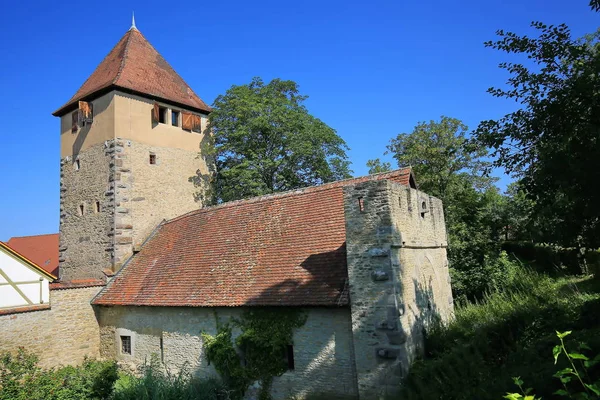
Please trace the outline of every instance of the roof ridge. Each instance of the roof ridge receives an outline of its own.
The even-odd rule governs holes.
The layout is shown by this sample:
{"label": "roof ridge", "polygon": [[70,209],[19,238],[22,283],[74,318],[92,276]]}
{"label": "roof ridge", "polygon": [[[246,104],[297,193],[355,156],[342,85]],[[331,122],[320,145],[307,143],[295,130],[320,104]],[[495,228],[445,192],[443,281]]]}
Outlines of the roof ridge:
{"label": "roof ridge", "polygon": [[[129,46],[131,39],[132,34],[131,36],[132,29],[131,29],[126,32],[127,37],[126,41],[124,45],[124,49],[119,68],[115,76],[112,81],[112,85],[117,85],[117,81],[118,81],[123,70],[125,66],[126,61],[128,58]],[[141,35],[141,32],[140,32],[136,29],[135,31],[139,32]]]}
{"label": "roof ridge", "polygon": [[350,178],[325,183],[318,185],[314,185],[302,188],[292,189],[287,191],[267,194],[244,199],[235,200],[216,205],[193,210],[164,222],[164,225],[174,222],[191,215],[209,212],[214,210],[232,207],[244,204],[252,204],[257,202],[270,200],[313,193],[321,191],[330,190],[345,186],[347,186],[342,184],[362,179],[369,178],[368,180],[386,175],[392,175],[394,174],[403,175],[412,171],[411,167],[404,167],[396,170]]}
{"label": "roof ridge", "polygon": [[60,234],[58,231],[57,233],[39,234],[35,235],[31,235],[19,236],[12,237],[8,240],[19,238],[28,238],[32,237],[49,236],[58,235]]}

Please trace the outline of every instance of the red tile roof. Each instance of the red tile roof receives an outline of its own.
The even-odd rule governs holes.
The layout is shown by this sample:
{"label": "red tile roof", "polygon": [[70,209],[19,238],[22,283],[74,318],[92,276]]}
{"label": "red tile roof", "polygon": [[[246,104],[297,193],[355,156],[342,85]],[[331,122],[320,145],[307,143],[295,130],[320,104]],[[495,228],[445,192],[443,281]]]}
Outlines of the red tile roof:
{"label": "red tile roof", "polygon": [[210,108],[202,101],[137,29],[133,28],[126,33],[74,95],[66,104],[52,114],[59,117],[74,108],[78,100],[91,100],[97,92],[114,88],[118,88],[187,107],[202,112],[209,112]]}
{"label": "red tile roof", "polygon": [[344,288],[347,278],[343,186],[373,179],[389,179],[408,186],[412,175],[409,168],[392,172],[348,180],[267,196],[233,202],[194,211],[162,224],[139,252],[110,282],[92,303],[99,305],[175,306],[279,306],[339,306],[348,304],[348,295]]}
{"label": "red tile roof", "polygon": [[6,244],[14,250],[22,255],[49,273],[57,277],[59,268],[59,233],[51,234],[32,236],[16,237],[11,238]]}

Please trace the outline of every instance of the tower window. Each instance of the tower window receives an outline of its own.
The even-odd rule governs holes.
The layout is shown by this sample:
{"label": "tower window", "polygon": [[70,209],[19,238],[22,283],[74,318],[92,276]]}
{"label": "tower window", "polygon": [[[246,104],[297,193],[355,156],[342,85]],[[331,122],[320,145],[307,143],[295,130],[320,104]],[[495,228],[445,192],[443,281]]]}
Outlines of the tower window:
{"label": "tower window", "polygon": [[167,124],[167,108],[165,107],[159,107],[159,123]]}
{"label": "tower window", "polygon": [[78,159],[77,158],[74,162],[74,170],[76,171],[80,170],[80,160]]}
{"label": "tower window", "polygon": [[84,204],[80,204],[78,208],[79,215],[82,216],[84,215]]}
{"label": "tower window", "polygon": [[171,122],[172,126],[179,126],[180,112],[178,111],[172,110],[171,115]]}
{"label": "tower window", "polygon": [[99,213],[101,209],[100,203],[101,202],[97,201],[95,203],[95,212],[98,213]]}
{"label": "tower window", "polygon": [[155,165],[156,163],[156,155],[154,154],[150,154],[149,157],[149,164],[151,165]]}
{"label": "tower window", "polygon": [[120,336],[121,342],[121,354],[125,354],[130,355],[132,354],[131,349],[131,336]]}

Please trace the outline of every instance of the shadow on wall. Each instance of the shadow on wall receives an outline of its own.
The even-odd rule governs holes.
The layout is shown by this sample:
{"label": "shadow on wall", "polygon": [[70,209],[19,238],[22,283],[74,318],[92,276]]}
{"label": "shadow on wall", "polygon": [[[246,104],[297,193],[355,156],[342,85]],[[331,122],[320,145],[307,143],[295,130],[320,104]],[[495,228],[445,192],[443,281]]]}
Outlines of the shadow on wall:
{"label": "shadow on wall", "polygon": [[[73,144],[72,149],[72,155],[74,160],[80,152],[94,122],[90,125],[85,123],[85,126],[79,128],[77,133],[77,137]],[[94,105],[94,120],[102,113],[107,109],[110,103],[106,102],[99,102],[102,104]]]}
{"label": "shadow on wall", "polygon": [[206,164],[208,172],[204,175],[200,169],[196,170],[196,174],[188,178],[188,181],[192,183],[196,189],[194,196],[194,201],[200,203],[204,207],[216,204],[216,195],[214,186],[216,174],[216,161],[214,153],[214,140],[210,131],[207,127],[203,133],[199,148],[198,159],[203,159]]}
{"label": "shadow on wall", "polygon": [[[281,299],[283,304],[301,304],[307,300],[318,303],[316,307],[302,307],[310,313],[306,325],[297,330],[294,339],[294,358],[295,368],[293,372],[286,373],[274,380],[272,392],[275,398],[330,399],[356,399],[357,390],[352,341],[352,331],[348,301],[346,255],[346,247],[345,243],[334,251],[312,254],[299,264],[303,270],[303,276],[289,278],[264,290],[260,295],[248,300],[247,305],[252,306],[267,302],[273,303],[273,299]],[[307,280],[305,271],[309,273]]]}

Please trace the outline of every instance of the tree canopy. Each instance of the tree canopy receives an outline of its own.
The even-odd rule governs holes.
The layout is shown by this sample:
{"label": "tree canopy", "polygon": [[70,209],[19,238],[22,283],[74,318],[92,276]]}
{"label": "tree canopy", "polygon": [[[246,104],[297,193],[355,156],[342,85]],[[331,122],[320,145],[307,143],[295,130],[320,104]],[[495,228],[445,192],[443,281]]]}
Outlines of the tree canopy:
{"label": "tree canopy", "polygon": [[[412,166],[421,190],[444,199],[448,187],[453,179],[461,172],[465,172],[471,180],[484,184],[480,173],[487,164],[481,158],[487,154],[485,147],[469,144],[465,135],[469,129],[458,119],[442,116],[439,121],[419,122],[411,133],[402,133],[392,139],[387,147],[387,153],[391,153],[400,167]],[[379,160],[370,160],[374,166]]]}
{"label": "tree canopy", "polygon": [[213,156],[216,167],[215,189],[217,201],[228,201],[319,184],[350,177],[349,162],[346,153],[348,147],[336,131],[317,118],[309,114],[303,103],[308,97],[300,94],[297,83],[288,80],[274,79],[266,85],[260,78],[254,78],[248,85],[233,86],[223,95],[218,96],[214,103],[210,119],[213,140],[209,154]]}
{"label": "tree canopy", "polygon": [[554,26],[535,22],[531,25],[540,32],[538,37],[521,36],[510,32],[498,31],[499,40],[487,42],[486,46],[528,59],[527,63],[503,63],[499,66],[511,73],[507,88],[489,88],[491,95],[516,100],[523,107],[497,120],[483,121],[474,133],[479,144],[492,148],[497,164],[520,179],[524,189],[534,204],[536,216],[544,216],[543,233],[547,240],[569,246],[600,246],[600,214],[597,206],[600,202],[600,192],[595,188],[600,179],[600,145],[600,61],[598,33],[579,40],[573,39],[567,25]]}

